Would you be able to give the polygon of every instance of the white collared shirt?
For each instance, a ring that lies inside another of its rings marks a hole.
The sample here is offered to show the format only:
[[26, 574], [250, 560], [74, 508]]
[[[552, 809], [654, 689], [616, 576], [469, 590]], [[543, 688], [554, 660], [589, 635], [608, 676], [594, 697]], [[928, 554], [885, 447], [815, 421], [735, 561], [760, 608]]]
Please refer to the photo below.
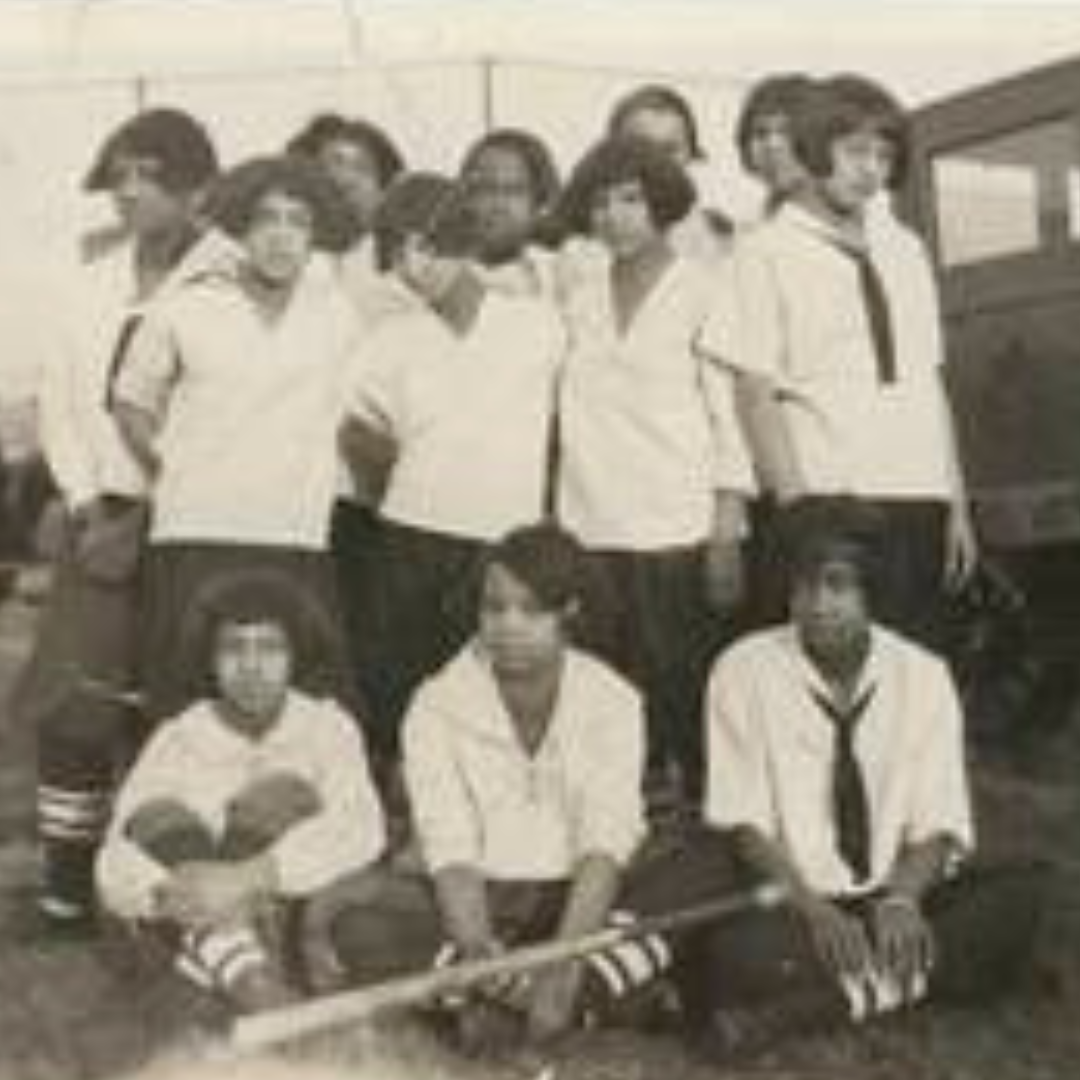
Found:
[[228, 726], [211, 703], [200, 702], [158, 728], [123, 784], [97, 865], [97, 881], [106, 908], [125, 919], [147, 918], [152, 914], [154, 889], [166, 879], [169, 872], [124, 835], [129, 819], [142, 807], [158, 799], [176, 800], [194, 813], [216, 837], [223, 835], [230, 801], [261, 780], [287, 773], [308, 783], [320, 799], [322, 809], [290, 828], [269, 850], [282, 896], [306, 896], [332, 883], [337, 877], [373, 862], [385, 847], [385, 826], [381, 807], [372, 782], [359, 725], [334, 703], [291, 691], [281, 715], [268, 732], [255, 739]]
[[963, 742], [962, 716], [954, 686], [945, 664], [926, 650], [881, 627], [873, 627], [871, 648], [860, 682], [859, 695], [873, 685], [872, 698], [856, 729], [855, 746], [869, 800], [871, 833], [871, 873], [868, 881], [857, 886], [852, 872], [839, 853], [831, 799], [835, 728], [811, 694], [828, 692], [822, 679], [805, 655], [792, 625], [755, 633], [734, 644], [716, 663], [707, 690], [707, 787], [705, 818], [716, 827], [753, 826], [782, 847], [811, 887], [831, 896], [870, 890], [884, 881], [903, 847], [944, 833], [969, 850], [974, 842]]
[[951, 423], [939, 369], [943, 358], [936, 287], [928, 258], [919, 238], [882, 209], [869, 215], [866, 249], [887, 296], [896, 354], [897, 382], [879, 382], [873, 339], [862, 296], [857, 263], [841, 249], [845, 242], [828, 224], [790, 202], [768, 220], [741, 233], [733, 257], [741, 326], [729, 359], [735, 366], [768, 375], [779, 389], [797, 461], [810, 493], [843, 492], [877, 498], [952, 498]]
[[211, 273], [182, 287], [153, 307], [135, 338], [116, 384], [117, 398], [162, 420], [158, 443], [161, 467], [154, 486], [152, 540], [266, 544], [317, 550], [325, 547], [338, 472], [337, 435], [342, 415], [344, 386], [357, 331], [356, 319], [333, 277], [313, 272], [302, 276], [284, 312], [275, 323], [266, 323], [231, 273]]
[[353, 416], [393, 439], [398, 451], [381, 508], [382, 516], [397, 523], [469, 539], [493, 541], [512, 528], [541, 518], [555, 373], [564, 348], [564, 332], [554, 306], [539, 297], [486, 292], [473, 325], [461, 336], [427, 308], [388, 317], [373, 332], [358, 355], [349, 401]]
[[409, 710], [403, 730], [404, 768], [417, 832], [429, 872], [459, 864], [476, 867], [488, 878], [503, 880], [543, 880], [568, 878], [582, 857], [604, 853], [622, 864], [630, 857], [644, 834], [640, 788], [644, 750], [643, 714], [638, 693], [609, 667], [574, 650], [566, 652], [557, 703], [544, 739], [532, 755], [525, 750], [500, 695], [494, 676], [475, 642], [420, 688]]
[[723, 264], [707, 269], [699, 262], [676, 255], [624, 330], [616, 328], [608, 261], [580, 250], [563, 277], [563, 304], [571, 336], [560, 398], [562, 452], [559, 495], [560, 517], [589, 547], [646, 551], [701, 543], [711, 532], [716, 490], [747, 492], [754, 488], [750, 460], [734, 408], [731, 374], [723, 365], [727, 348], [701, 349], [706, 339], [726, 340], [725, 324], [730, 304]]

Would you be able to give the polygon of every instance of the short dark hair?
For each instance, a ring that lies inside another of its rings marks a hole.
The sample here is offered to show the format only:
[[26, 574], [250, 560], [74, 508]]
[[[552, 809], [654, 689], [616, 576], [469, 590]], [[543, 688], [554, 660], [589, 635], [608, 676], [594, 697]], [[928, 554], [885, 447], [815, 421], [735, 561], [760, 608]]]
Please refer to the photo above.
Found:
[[82, 183], [83, 189], [90, 192], [104, 191], [112, 187], [116, 159], [126, 155], [149, 158], [161, 164], [161, 185], [174, 193], [193, 192], [210, 182], [219, 171], [219, 162], [213, 143], [204, 125], [187, 112], [173, 108], [161, 107], [139, 113], [114, 130], [101, 145]]
[[483, 562], [483, 570], [497, 565], [505, 568], [528, 587], [545, 611], [562, 612], [569, 605], [582, 600], [585, 589], [585, 556], [582, 547], [572, 534], [553, 522], [543, 522], [517, 528], [500, 539], [489, 552]]
[[224, 625], [269, 622], [280, 626], [287, 636], [292, 654], [292, 683], [306, 692], [316, 696], [341, 695], [345, 689], [340, 685], [339, 636], [332, 616], [318, 599], [280, 571], [262, 568], [239, 571], [226, 571], [207, 579], [194, 595], [182, 616], [178, 641], [178, 663], [187, 680], [185, 691], [190, 700], [203, 700], [217, 695], [214, 660], [219, 632]]
[[571, 233], [586, 234], [590, 231], [591, 212], [596, 196], [601, 190], [618, 184], [635, 181], [640, 183], [653, 222], [659, 228], [667, 228], [684, 218], [696, 200], [696, 188], [685, 170], [646, 140], [635, 137], [608, 137], [595, 144], [575, 166], [560, 201], [559, 218]]
[[347, 118], [335, 113], [323, 113], [316, 116], [287, 143], [286, 153], [315, 159], [329, 142], [348, 142], [361, 147], [370, 154], [376, 165], [380, 187], [385, 188], [405, 167], [404, 158], [388, 134], [380, 127], [362, 118]]
[[391, 267], [407, 237], [414, 236], [422, 238], [441, 254], [451, 256], [469, 254], [475, 243], [475, 225], [465, 197], [463, 185], [438, 172], [404, 172], [389, 187], [376, 213], [374, 228], [377, 258], [380, 268], [385, 270]]
[[650, 111], [668, 112], [679, 116], [686, 130], [691, 159], [700, 160], [706, 156], [701, 145], [698, 126], [694, 113], [687, 99], [675, 89], [665, 84], [648, 84], [636, 88], [617, 100], [610, 113], [607, 124], [607, 133], [611, 138], [625, 134], [624, 127], [631, 116], [637, 112]]
[[469, 146], [459, 168], [459, 177], [468, 187], [471, 173], [481, 156], [488, 150], [506, 151], [516, 155], [523, 161], [529, 174], [534, 196], [534, 202], [538, 209], [547, 208], [555, 202], [559, 195], [560, 183], [559, 175], [549, 148], [538, 136], [522, 129], [512, 128], [499, 128], [486, 133]]
[[813, 84], [813, 79], [802, 73], [781, 73], [767, 77], [754, 85], [743, 103], [736, 123], [735, 142], [743, 167], [748, 171], [753, 171], [749, 156], [749, 146], [752, 138], [754, 126], [761, 117], [780, 114], [792, 120], [802, 98]]
[[876, 132], [892, 146], [895, 159], [888, 186], [896, 189], [905, 179], [910, 157], [910, 125], [906, 111], [888, 91], [878, 83], [857, 74], [843, 74], [813, 83], [806, 91], [792, 117], [793, 149], [810, 173], [820, 178], [828, 176], [833, 169], [832, 146], [839, 139], [853, 132], [867, 129]]
[[780, 534], [789, 594], [796, 583], [815, 573], [824, 563], [839, 559], [855, 566], [871, 609], [880, 593], [883, 571], [882, 549], [885, 523], [878, 509], [864, 500], [848, 495], [823, 495], [803, 498], [781, 513]]
[[240, 240], [250, 228], [256, 205], [270, 192], [282, 192], [308, 205], [314, 218], [314, 246], [334, 252], [347, 251], [355, 232], [349, 209], [342, 195], [323, 171], [307, 159], [285, 155], [249, 159], [223, 175], [210, 193], [206, 210], [208, 218], [230, 236]]

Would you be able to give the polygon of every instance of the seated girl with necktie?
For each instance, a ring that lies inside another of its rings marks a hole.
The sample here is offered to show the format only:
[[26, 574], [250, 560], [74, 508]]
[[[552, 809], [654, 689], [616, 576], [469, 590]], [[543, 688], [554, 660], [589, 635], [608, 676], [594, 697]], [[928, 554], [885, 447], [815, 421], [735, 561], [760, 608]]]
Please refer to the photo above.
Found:
[[925, 999], [966, 1003], [1010, 986], [1029, 953], [1040, 907], [1041, 870], [1013, 865], [971, 866], [973, 830], [960, 705], [947, 667], [936, 656], [873, 621], [878, 571], [877, 514], [849, 497], [833, 497], [794, 509], [788, 520], [790, 622], [752, 634], [732, 646], [714, 666], [707, 699], [708, 772], [704, 819], [728, 836], [739, 871], [754, 880], [776, 881], [790, 898], [778, 911], [752, 913], [710, 928], [694, 951], [694, 1002], [710, 1045], [721, 1051], [847, 1018], [860, 1020]]

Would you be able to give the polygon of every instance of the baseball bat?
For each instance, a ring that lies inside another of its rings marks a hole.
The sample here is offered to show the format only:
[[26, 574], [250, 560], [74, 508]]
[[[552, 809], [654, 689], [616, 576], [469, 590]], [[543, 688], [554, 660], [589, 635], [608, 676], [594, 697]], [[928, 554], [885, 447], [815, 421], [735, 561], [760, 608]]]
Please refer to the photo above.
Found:
[[371, 986], [358, 988], [239, 1018], [232, 1027], [231, 1044], [235, 1050], [253, 1051], [363, 1021], [386, 1009], [418, 1004], [441, 994], [464, 991], [492, 978], [518, 976], [589, 955], [649, 935], [679, 931], [754, 910], [763, 910], [779, 906], [787, 895], [779, 885], [765, 884], [749, 890], [674, 912], [645, 917], [625, 926], [611, 926], [575, 939], [549, 941], [516, 949], [501, 955], [402, 976]]

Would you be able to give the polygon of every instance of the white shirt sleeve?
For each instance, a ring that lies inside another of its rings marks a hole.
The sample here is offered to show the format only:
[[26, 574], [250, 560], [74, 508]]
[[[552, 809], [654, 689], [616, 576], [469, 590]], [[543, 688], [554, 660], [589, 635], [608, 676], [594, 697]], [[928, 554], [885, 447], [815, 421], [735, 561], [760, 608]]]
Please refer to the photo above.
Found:
[[173, 386], [179, 374], [181, 363], [181, 354], [174, 328], [162, 307], [148, 312], [133, 335], [114, 383], [114, 396], [117, 401], [140, 409], [160, 421], [164, 419]]
[[967, 770], [964, 751], [963, 715], [952, 677], [940, 661], [934, 660], [928, 664], [926, 677], [921, 684], [925, 694], [921, 704], [927, 718], [926, 737], [920, 741], [921, 755], [910, 765], [915, 773], [905, 839], [910, 843], [916, 844], [942, 834], [950, 836], [967, 852], [974, 848], [974, 832]]
[[333, 704], [324, 704], [313, 721], [311, 737], [317, 750], [321, 772], [317, 789], [323, 806], [318, 813], [291, 828], [271, 849], [281, 893], [288, 896], [304, 896], [328, 885], [344, 874], [370, 864], [382, 853], [386, 840], [384, 814], [372, 781], [364, 742], [357, 724]]
[[68, 505], [73, 507], [91, 500], [101, 492], [96, 474], [94, 444], [89, 428], [88, 403], [83, 403], [77, 368], [82, 359], [71, 332], [58, 331], [53, 344], [42, 362], [39, 387], [39, 402], [42, 449], [50, 470]]
[[629, 687], [612, 687], [605, 681], [603, 698], [598, 694], [592, 704], [595, 712], [591, 719], [590, 741], [589, 781], [582, 792], [577, 821], [576, 842], [580, 858], [592, 854], [606, 855], [624, 865], [635, 852], [645, 833], [641, 788], [644, 765], [644, 718], [640, 697]]
[[783, 381], [786, 321], [782, 296], [772, 263], [752, 235], [737, 242], [732, 257], [726, 265], [726, 284], [702, 340], [704, 346], [725, 365], [737, 371], [767, 377], [779, 382]]
[[776, 833], [765, 734], [755, 709], [752, 684], [753, 669], [738, 651], [724, 656], [715, 666], [709, 680], [706, 698], [706, 756], [707, 763], [705, 820], [716, 827], [754, 826], [770, 837]]
[[355, 419], [396, 440], [400, 439], [405, 420], [404, 380], [406, 360], [400, 347], [395, 340], [395, 329], [403, 325], [402, 320], [411, 317], [406, 314], [389, 318], [386, 329], [376, 332], [362, 345], [351, 373], [346, 399], [347, 414]]
[[180, 721], [170, 721], [158, 729], [139, 757], [120, 790], [107, 835], [96, 864], [96, 879], [99, 892], [106, 907], [123, 920], [149, 919], [153, 914], [153, 892], [156, 887], [168, 879], [169, 871], [128, 838], [126, 832], [129, 821], [141, 807], [158, 798], [183, 798], [177, 787], [177, 778], [200, 774], [202, 770], [189, 752], [183, 729], [177, 726]]
[[416, 830], [428, 871], [433, 874], [450, 865], [479, 865], [483, 856], [481, 830], [465, 780], [460, 771], [445, 717], [430, 701], [428, 688], [421, 688], [407, 714], [402, 731], [404, 772]]

